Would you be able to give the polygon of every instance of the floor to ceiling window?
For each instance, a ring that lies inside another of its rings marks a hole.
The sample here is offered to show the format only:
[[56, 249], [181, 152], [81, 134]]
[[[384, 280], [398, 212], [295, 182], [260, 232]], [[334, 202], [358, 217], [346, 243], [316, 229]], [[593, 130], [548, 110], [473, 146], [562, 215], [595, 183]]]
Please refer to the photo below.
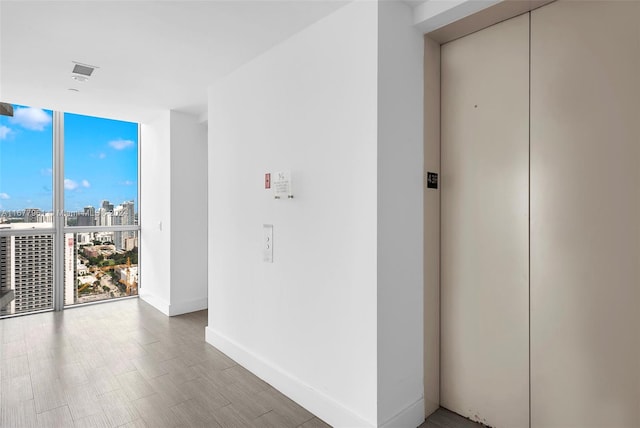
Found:
[[138, 291], [138, 172], [139, 124], [14, 105], [14, 116], [0, 116], [0, 317], [54, 309], [58, 310], [66, 306], [137, 295]]
[[53, 260], [54, 254], [53, 203], [53, 111], [14, 105], [12, 117], [0, 116], [0, 301], [0, 316], [54, 309], [54, 281]]

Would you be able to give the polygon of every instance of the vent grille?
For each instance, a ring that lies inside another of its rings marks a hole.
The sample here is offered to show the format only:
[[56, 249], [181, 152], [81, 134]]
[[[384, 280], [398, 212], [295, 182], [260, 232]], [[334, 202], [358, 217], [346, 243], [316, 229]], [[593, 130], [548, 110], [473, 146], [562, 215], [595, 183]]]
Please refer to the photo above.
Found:
[[8, 116], [12, 117], [14, 112], [13, 107], [12, 105], [8, 103], [0, 102], [0, 115]]
[[87, 66], [79, 64], [75, 64], [72, 73], [77, 74], [85, 76], [91, 76], [95, 68], [90, 66]]

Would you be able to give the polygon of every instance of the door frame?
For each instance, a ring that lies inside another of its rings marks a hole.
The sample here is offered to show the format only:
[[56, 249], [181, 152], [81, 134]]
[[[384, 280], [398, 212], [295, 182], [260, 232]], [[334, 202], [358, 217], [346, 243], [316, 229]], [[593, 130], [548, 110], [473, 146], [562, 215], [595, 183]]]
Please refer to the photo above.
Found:
[[[441, 178], [440, 163], [440, 104], [441, 68], [440, 53], [441, 45], [551, 3], [556, 0], [533, 0], [525, 2], [516, 0], [506, 0], [425, 34], [424, 39], [424, 64], [423, 68], [424, 78], [424, 168], [423, 175], [426, 181], [427, 172], [435, 172]], [[424, 340], [423, 344], [424, 368], [424, 392], [425, 412], [426, 418], [437, 410], [440, 405], [440, 275], [440, 182], [437, 189], [424, 187], [424, 318]]]

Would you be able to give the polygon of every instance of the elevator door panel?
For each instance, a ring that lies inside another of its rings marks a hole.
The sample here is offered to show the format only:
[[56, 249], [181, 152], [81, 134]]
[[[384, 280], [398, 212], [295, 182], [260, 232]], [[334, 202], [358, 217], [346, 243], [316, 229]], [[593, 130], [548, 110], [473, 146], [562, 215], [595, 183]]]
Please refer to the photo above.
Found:
[[532, 12], [531, 61], [531, 392], [532, 427], [640, 427], [640, 83], [640, 1], [567, 2], [559, 1]]
[[527, 427], [529, 422], [528, 273], [528, 257], [529, 69], [529, 15], [525, 14], [442, 46], [441, 109], [441, 215], [441, 402], [443, 406], [472, 419], [497, 427]]

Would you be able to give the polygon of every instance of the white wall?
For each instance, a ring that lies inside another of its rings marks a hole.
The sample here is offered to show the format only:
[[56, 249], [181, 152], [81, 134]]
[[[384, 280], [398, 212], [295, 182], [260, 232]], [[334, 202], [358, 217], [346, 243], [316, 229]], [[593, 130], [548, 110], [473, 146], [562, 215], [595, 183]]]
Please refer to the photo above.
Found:
[[425, 34], [445, 26], [494, 5], [503, 0], [450, 0], [446, 1], [426, 1], [416, 6], [413, 16], [413, 21], [416, 27]]
[[170, 163], [170, 112], [166, 111], [159, 115], [155, 120], [141, 125], [141, 170], [140, 221], [142, 227], [140, 233], [140, 285], [139, 294], [141, 298], [168, 315], [170, 296], [170, 276], [171, 272], [170, 259], [171, 238], [170, 193], [171, 172]]
[[171, 115], [171, 232], [171, 288], [170, 315], [176, 315], [206, 308], [207, 304], [207, 141], [207, 130], [205, 125], [199, 123], [195, 116], [173, 111]]
[[[382, 67], [379, 83], [379, 11], [377, 2], [353, 2], [315, 24], [235, 72], [209, 90], [209, 322], [207, 340], [333, 426], [378, 426], [388, 421], [395, 426], [412, 426], [424, 411], [422, 405], [422, 122], [422, 38], [408, 29], [411, 15], [404, 5], [379, 6], [391, 15], [381, 19], [382, 34], [391, 39], [381, 49], [381, 57], [400, 64]], [[263, 187], [264, 173], [292, 170], [294, 200], [277, 200]], [[274, 264], [262, 263], [262, 224], [274, 224]], [[378, 91], [392, 106], [378, 110]], [[394, 42], [410, 44], [394, 54]], [[378, 306], [378, 298], [390, 299]], [[380, 394], [379, 386], [389, 389]]]
[[378, 25], [379, 30], [378, 83], [378, 271], [378, 425], [395, 426], [417, 426], [424, 420], [423, 379], [423, 188], [425, 181], [423, 177], [423, 65], [424, 43], [423, 36], [412, 27], [412, 9], [402, 2], [380, 2]]
[[206, 238], [207, 222], [206, 207], [207, 187], [207, 162], [206, 129], [195, 117], [173, 111], [165, 111], [151, 122], [141, 125], [141, 237], [140, 253], [141, 262], [140, 297], [167, 315], [175, 315], [207, 308]]
[[[328, 422], [340, 426], [373, 426], [376, 422], [376, 148], [377, 10], [376, 3], [352, 3], [266, 53], [210, 90], [209, 98], [209, 191], [210, 209], [209, 250], [209, 315], [208, 340]], [[277, 201], [263, 187], [264, 173], [291, 169], [295, 199]], [[274, 264], [261, 262], [262, 224], [274, 224]], [[266, 367], [259, 371], [259, 361]]]

